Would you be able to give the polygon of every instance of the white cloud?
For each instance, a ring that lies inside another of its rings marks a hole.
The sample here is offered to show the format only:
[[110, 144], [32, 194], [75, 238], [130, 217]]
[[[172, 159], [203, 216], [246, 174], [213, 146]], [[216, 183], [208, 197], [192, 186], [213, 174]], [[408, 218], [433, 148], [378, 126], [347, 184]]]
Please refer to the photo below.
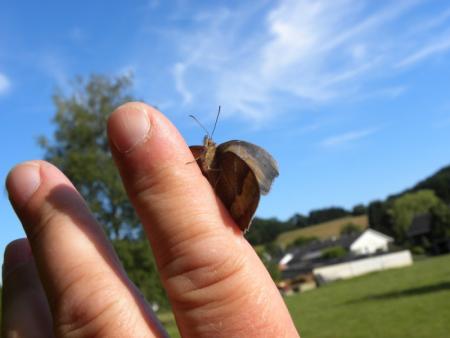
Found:
[[367, 129], [348, 132], [341, 134], [329, 137], [323, 140], [320, 144], [325, 147], [332, 147], [341, 146], [341, 145], [350, 143], [366, 137], [376, 132], [378, 130], [374, 128], [372, 129]]
[[413, 32], [422, 21], [425, 26], [419, 37], [406, 39], [409, 33], [408, 29], [399, 29], [399, 22], [409, 22], [406, 18], [423, 4], [423, 0], [401, 0], [393, 2], [374, 3], [368, 0], [315, 0], [281, 0], [273, 7], [262, 10], [244, 6], [237, 9], [218, 9], [196, 17], [194, 27], [174, 34], [173, 43], [179, 46], [179, 58], [172, 67], [175, 87], [185, 104], [207, 103], [209, 107], [219, 103], [224, 105], [224, 114], [236, 114], [256, 122], [266, 120], [278, 115], [287, 100], [301, 109], [302, 103], [326, 104], [344, 98], [361, 96], [370, 97], [368, 91], [387, 97], [396, 97], [404, 91], [407, 84], [370, 86], [370, 81], [381, 76], [390, 77], [403, 70], [396, 65], [409, 65], [450, 48], [450, 39], [432, 43], [448, 18], [446, 12], [438, 17], [421, 17], [409, 31]]
[[9, 79], [5, 74], [1, 73], [0, 74], [0, 95], [4, 95], [9, 91], [11, 87], [11, 83]]

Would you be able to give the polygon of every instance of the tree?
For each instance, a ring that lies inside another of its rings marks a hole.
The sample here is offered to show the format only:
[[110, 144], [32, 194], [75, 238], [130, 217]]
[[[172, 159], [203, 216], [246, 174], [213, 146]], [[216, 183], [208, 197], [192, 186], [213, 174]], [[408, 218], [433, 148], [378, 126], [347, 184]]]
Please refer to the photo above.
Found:
[[389, 211], [393, 222], [393, 228], [395, 232], [396, 238], [399, 243], [403, 243], [406, 238], [406, 233], [409, 228], [414, 217], [415, 216], [422, 213], [429, 212], [431, 208], [437, 205], [441, 202], [432, 190], [423, 190], [405, 194], [393, 200], [392, 206]]
[[392, 220], [391, 216], [389, 212], [391, 201], [381, 202], [383, 201], [374, 201], [369, 204], [367, 213], [368, 215], [368, 219], [370, 227], [379, 231], [386, 234], [394, 236], [394, 233], [392, 225]]
[[298, 228], [308, 227], [308, 217], [304, 215], [297, 213], [290, 218], [289, 218], [288, 222], [294, 225]]
[[123, 76], [112, 79], [102, 76], [92, 76], [88, 81], [78, 78], [73, 85], [73, 90], [68, 96], [59, 91], [54, 95], [53, 100], [56, 107], [56, 113], [53, 119], [56, 129], [51, 141], [42, 135], [39, 139], [39, 143], [45, 151], [45, 159], [59, 167], [69, 178], [87, 201], [91, 210], [110, 236], [117, 239], [128, 236], [132, 236], [139, 223], [125, 192], [110, 153], [106, 133], [106, 122], [109, 115], [114, 109], [125, 102], [133, 100], [129, 92], [132, 82], [130, 76]]
[[253, 245], [257, 245], [264, 244], [271, 242], [282, 232], [294, 229], [296, 226], [288, 222], [282, 222], [275, 218], [263, 219], [255, 217], [252, 222], [251, 226], [250, 231], [245, 234], [246, 239]]
[[122, 264], [130, 278], [141, 291], [147, 300], [151, 302], [155, 302], [160, 306], [167, 309], [169, 305], [167, 296], [160, 280], [156, 265], [148, 242], [144, 239], [131, 241], [127, 239], [122, 240], [114, 240], [113, 243], [114, 248], [121, 260]]
[[412, 189], [412, 191], [425, 190], [423, 189], [433, 190], [437, 196], [443, 201], [448, 204], [450, 203], [450, 166], [446, 166], [431, 176], [420, 182]]
[[444, 202], [440, 202], [431, 208], [430, 213], [431, 211], [431, 227], [432, 225], [431, 234], [431, 238], [438, 240], [442, 240], [450, 238], [450, 207], [445, 204]]
[[266, 246], [264, 246], [257, 249], [256, 248], [256, 252], [269, 273], [272, 279], [276, 282], [281, 280], [281, 272], [279, 269], [277, 261], [273, 259], [275, 258], [266, 250]]

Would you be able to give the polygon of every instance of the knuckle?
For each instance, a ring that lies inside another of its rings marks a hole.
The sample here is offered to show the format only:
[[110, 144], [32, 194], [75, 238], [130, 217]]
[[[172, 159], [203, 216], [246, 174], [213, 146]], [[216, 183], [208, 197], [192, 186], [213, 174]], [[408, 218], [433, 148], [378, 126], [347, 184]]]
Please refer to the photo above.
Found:
[[44, 207], [39, 216], [40, 217], [36, 217], [36, 222], [26, 222], [25, 226], [28, 238], [30, 242], [35, 243], [44, 243], [43, 238], [46, 234], [49, 227], [53, 224], [58, 224], [61, 216], [59, 212], [55, 209], [49, 208]]
[[154, 196], [160, 197], [165, 194], [172, 196], [186, 192], [191, 187], [190, 183], [192, 180], [189, 171], [185, 168], [183, 164], [175, 163], [172, 163], [163, 165], [151, 171], [151, 173], [144, 173], [137, 179], [135, 181], [133, 185], [133, 193], [137, 196], [138, 200], [147, 200]]
[[105, 332], [112, 332], [111, 322], [116, 330], [127, 332], [132, 326], [132, 318], [128, 318], [128, 314], [127, 307], [121, 297], [117, 297], [120, 291], [110, 285], [107, 281], [111, 276], [103, 271], [95, 274], [83, 272], [81, 271], [89, 271], [84, 263], [74, 267], [70, 273], [78, 276], [70, 281], [55, 297], [53, 306], [54, 310], [54, 329], [58, 336], [65, 337], [96, 336], [105, 336]]
[[231, 300], [230, 296], [236, 294], [236, 288], [241, 282], [245, 274], [246, 266], [245, 256], [235, 252], [231, 252], [221, 238], [209, 238], [205, 241], [205, 235], [200, 235], [188, 243], [179, 243], [187, 248], [184, 250], [177, 249], [180, 254], [176, 256], [160, 269], [169, 286], [168, 289], [172, 290], [171, 299], [181, 307], [187, 310], [212, 306], [218, 302]]

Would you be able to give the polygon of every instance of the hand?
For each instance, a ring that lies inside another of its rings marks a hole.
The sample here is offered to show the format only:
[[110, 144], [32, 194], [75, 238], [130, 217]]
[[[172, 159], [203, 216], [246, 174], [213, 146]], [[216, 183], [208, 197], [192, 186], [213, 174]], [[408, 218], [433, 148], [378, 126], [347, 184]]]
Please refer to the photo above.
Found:
[[[155, 256], [160, 274], [171, 303], [180, 332], [185, 337], [294, 337], [298, 335], [284, 303], [264, 266], [215, 195], [211, 187], [196, 165], [185, 165], [193, 160], [190, 150], [174, 126], [158, 111], [141, 103], [129, 103], [118, 108], [108, 120], [108, 133], [113, 154], [128, 194], [141, 220]], [[155, 337], [166, 336], [164, 330], [139, 292], [128, 279], [103, 231], [93, 218], [81, 196], [67, 178], [55, 167], [45, 161], [33, 161], [18, 165], [9, 174], [6, 184], [10, 199], [26, 231], [27, 238], [12, 242], [5, 251], [3, 290], [3, 336], [8, 337], [49, 337], [53, 334], [59, 337]]]

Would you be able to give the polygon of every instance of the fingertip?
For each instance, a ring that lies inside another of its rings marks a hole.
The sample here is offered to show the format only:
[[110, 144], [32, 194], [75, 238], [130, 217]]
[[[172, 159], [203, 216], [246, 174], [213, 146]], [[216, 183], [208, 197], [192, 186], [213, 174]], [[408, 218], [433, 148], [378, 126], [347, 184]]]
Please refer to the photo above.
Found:
[[28, 201], [38, 189], [41, 183], [41, 178], [40, 169], [41, 165], [39, 161], [29, 161], [17, 165], [11, 170], [6, 179], [5, 185], [10, 199], [14, 206], [21, 207], [28, 202]]
[[3, 280], [5, 280], [9, 274], [15, 270], [19, 267], [29, 262], [32, 256], [31, 248], [27, 239], [26, 238], [22, 238], [13, 241], [9, 243], [5, 249], [4, 255], [3, 272]]
[[109, 136], [112, 143], [119, 152], [122, 153], [130, 152], [137, 145], [144, 142], [149, 136], [151, 128], [151, 110], [155, 109], [141, 102], [130, 102], [122, 105], [115, 109], [109, 118], [107, 126]]

